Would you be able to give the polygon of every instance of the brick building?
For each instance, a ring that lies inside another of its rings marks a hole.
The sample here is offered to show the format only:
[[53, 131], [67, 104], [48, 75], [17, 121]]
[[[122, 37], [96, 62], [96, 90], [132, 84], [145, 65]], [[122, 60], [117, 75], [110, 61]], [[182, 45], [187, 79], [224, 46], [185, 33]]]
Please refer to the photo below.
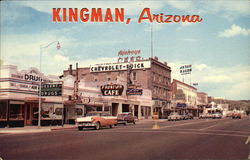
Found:
[[[147, 117], [151, 117], [152, 112], [158, 112], [161, 116], [164, 110], [170, 108], [171, 98], [170, 94], [171, 84], [171, 68], [165, 63], [160, 62], [157, 57], [151, 58], [145, 60], [141, 60], [134, 62], [111, 63], [99, 64], [94, 64], [86, 68], [82, 68], [72, 69], [72, 64], [68, 69], [64, 71], [63, 75], [64, 77], [68, 75], [77, 76], [79, 80], [83, 80], [86, 82], [104, 82], [108, 83], [113, 81], [117, 81], [118, 77], [125, 79], [126, 83], [125, 84], [125, 90], [132, 87], [133, 88], [151, 91], [151, 103], [146, 106], [141, 106], [141, 109], [133, 108], [135, 113], [141, 111]], [[128, 108], [124, 104], [122, 108]], [[137, 99], [140, 99], [140, 96], [137, 96]], [[127, 95], [128, 100], [130, 96]]]

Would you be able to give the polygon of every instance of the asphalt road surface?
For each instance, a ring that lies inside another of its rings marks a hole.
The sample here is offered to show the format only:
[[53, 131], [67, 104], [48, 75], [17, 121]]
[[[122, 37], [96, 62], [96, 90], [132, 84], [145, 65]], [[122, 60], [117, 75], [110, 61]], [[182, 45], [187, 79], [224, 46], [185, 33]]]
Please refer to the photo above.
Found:
[[220, 159], [229, 160], [245, 160], [249, 159], [250, 148], [249, 147], [249, 127], [250, 117], [246, 117], [242, 119], [224, 119], [198, 120], [200, 119], [171, 122], [166, 121], [162, 122], [157, 122], [161, 129], [152, 129], [154, 122], [144, 122], [134, 125], [132, 124], [117, 126], [111, 129], [105, 128], [97, 131], [91, 129], [80, 131], [73, 129], [61, 130], [44, 133], [36, 133], [12, 135], [4, 134], [0, 134], [0, 157], [4, 160], [12, 160], [16, 159], [31, 160], [75, 160], [79, 159], [84, 160], [134, 160], [192, 160], [216, 160]]

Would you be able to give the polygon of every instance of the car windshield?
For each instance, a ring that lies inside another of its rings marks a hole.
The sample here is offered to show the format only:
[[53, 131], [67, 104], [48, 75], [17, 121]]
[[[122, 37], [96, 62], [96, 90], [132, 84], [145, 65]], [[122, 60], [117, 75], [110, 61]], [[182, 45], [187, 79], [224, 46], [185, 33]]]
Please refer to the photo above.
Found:
[[178, 113], [172, 113], [169, 115], [176, 115]]
[[100, 113], [87, 113], [86, 116], [100, 116]]

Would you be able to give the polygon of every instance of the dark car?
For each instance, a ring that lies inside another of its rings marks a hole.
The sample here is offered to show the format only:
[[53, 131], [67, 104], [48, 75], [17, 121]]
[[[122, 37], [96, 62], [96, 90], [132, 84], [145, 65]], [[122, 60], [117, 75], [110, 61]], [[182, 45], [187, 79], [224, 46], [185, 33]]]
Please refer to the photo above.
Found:
[[123, 112], [125, 113], [118, 114], [117, 118], [117, 122], [118, 124], [122, 124], [126, 125], [127, 123], [131, 123], [135, 124], [135, 118], [131, 112]]
[[193, 119], [193, 114], [189, 113], [186, 113], [182, 115], [184, 120], [189, 120]]

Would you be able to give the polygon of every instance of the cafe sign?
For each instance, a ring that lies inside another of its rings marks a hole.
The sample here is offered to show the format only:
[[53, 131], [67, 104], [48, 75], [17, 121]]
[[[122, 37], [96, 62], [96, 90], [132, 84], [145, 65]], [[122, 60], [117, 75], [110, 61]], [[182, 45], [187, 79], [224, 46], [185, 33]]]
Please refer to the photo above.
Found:
[[119, 84], [106, 84], [108, 85], [104, 85], [100, 87], [101, 91], [103, 96], [121, 96], [124, 89], [124, 86]]

